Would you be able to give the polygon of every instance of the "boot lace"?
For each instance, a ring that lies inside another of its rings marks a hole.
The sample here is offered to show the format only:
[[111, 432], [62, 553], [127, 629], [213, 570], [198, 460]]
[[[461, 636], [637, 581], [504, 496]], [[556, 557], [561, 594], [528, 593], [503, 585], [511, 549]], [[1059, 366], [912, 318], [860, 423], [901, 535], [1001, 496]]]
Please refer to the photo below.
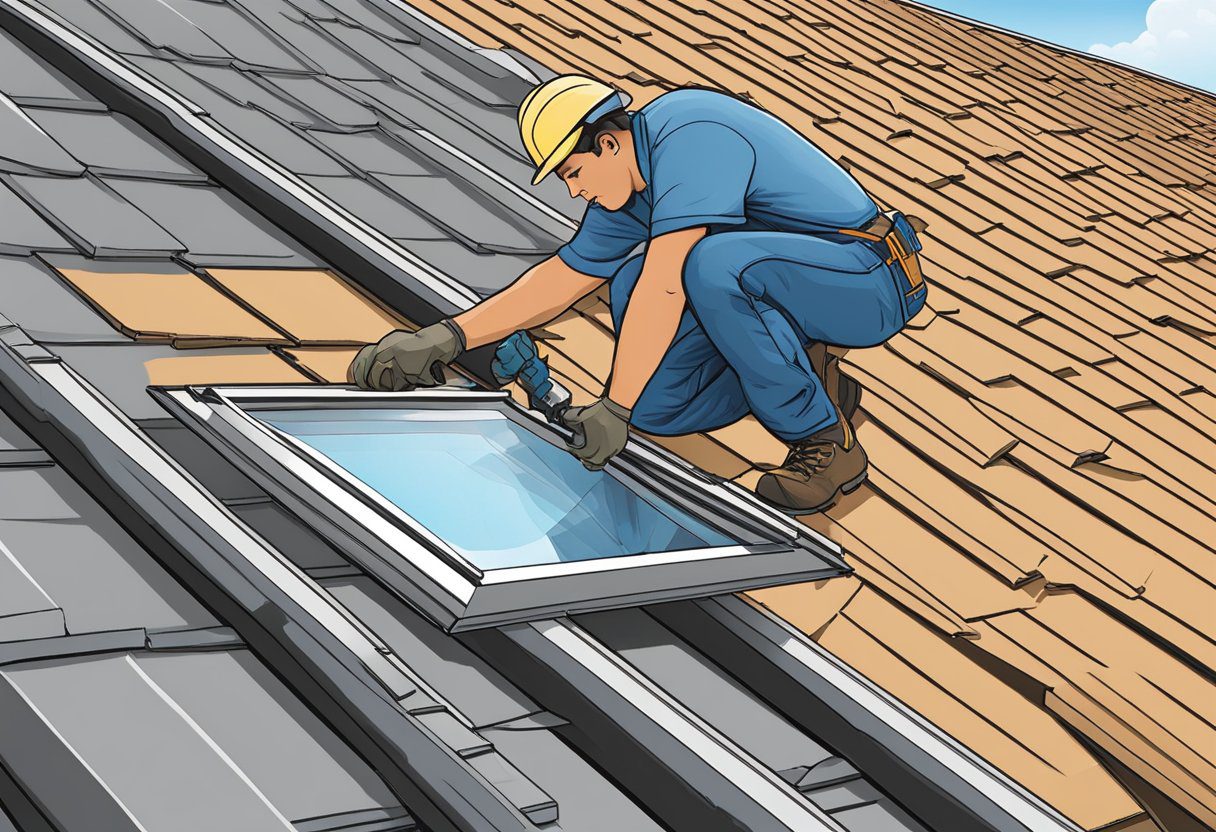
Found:
[[810, 442], [800, 443], [791, 447], [789, 454], [783, 467], [800, 473], [808, 477], [821, 473], [828, 468], [835, 454], [835, 447], [833, 443], [825, 441], [823, 442]]

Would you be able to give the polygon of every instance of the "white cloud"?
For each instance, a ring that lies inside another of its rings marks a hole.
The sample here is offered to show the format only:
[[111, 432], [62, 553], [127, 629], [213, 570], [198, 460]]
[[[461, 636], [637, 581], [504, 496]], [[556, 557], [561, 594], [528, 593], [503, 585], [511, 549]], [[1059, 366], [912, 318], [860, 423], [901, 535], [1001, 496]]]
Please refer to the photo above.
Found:
[[1216, 91], [1216, 0], [1154, 0], [1146, 11], [1146, 29], [1133, 40], [1110, 45], [1098, 43], [1090, 47], [1089, 52], [1140, 68], [1209, 90]]

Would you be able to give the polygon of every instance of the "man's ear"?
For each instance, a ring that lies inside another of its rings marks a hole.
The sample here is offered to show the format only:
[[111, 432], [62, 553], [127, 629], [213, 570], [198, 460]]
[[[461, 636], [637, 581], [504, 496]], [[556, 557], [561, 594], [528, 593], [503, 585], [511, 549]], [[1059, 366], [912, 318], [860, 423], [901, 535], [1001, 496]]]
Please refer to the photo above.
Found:
[[619, 151], [621, 146], [619, 141], [609, 132], [605, 132], [600, 135], [599, 140], [601, 146], [611, 154], [616, 155]]

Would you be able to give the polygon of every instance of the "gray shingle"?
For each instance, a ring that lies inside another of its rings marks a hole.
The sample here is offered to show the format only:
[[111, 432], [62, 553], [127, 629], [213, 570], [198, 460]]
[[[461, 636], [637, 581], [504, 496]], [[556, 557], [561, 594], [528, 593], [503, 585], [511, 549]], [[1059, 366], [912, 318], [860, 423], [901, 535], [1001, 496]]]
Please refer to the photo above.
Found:
[[339, 175], [347, 172], [338, 162], [306, 140], [297, 129], [281, 122], [264, 112], [251, 108], [232, 107], [223, 111], [218, 115], [213, 111], [211, 119], [217, 124], [242, 139], [257, 151], [268, 155], [281, 165], [298, 174], [323, 175]]
[[487, 725], [514, 719], [539, 710], [539, 706], [464, 646], [420, 616], [368, 577], [324, 580], [325, 588], [377, 633], [393, 651], [443, 697], [476, 725]]
[[373, 80], [383, 77], [365, 62], [344, 48], [337, 45], [329, 38], [311, 21], [304, 22], [286, 15], [280, 15], [281, 20], [276, 31], [321, 71], [333, 78], [348, 80]]
[[232, 510], [273, 546], [302, 569], [327, 568], [350, 566], [349, 562], [323, 540], [276, 502], [232, 506]]
[[803, 775], [796, 785], [800, 790], [805, 791], [827, 787], [842, 782], [859, 777], [861, 773], [848, 761], [838, 757], [831, 757], [811, 767], [807, 773]]
[[202, 31], [186, 17], [164, 2], [148, 2], [144, 0], [100, 0], [100, 5], [127, 24], [127, 28], [141, 40], [154, 47], [165, 49], [185, 57], [221, 60], [230, 60], [232, 55]]
[[448, 235], [401, 201], [364, 180], [348, 177], [304, 177], [315, 187], [331, 199], [391, 237], [407, 239], [442, 240], [449, 239]]
[[800, 766], [812, 766], [834, 755], [773, 710], [756, 695], [743, 687], [705, 656], [688, 645], [641, 609], [633, 608], [579, 616], [575, 620], [680, 701], [775, 771]]
[[305, 107], [321, 116], [332, 125], [345, 128], [366, 128], [375, 126], [379, 119], [374, 112], [318, 78], [263, 73], [262, 78]]
[[35, 251], [73, 252], [77, 250], [42, 217], [4, 182], [0, 180], [0, 216], [5, 220], [0, 225], [0, 254], [26, 256]]
[[373, 177], [450, 232], [470, 245], [498, 253], [515, 253], [520, 254], [553, 253], [562, 242], [526, 222], [515, 219], [482, 192], [469, 183], [452, 177], [407, 177], [379, 174]]
[[[74, 176], [84, 173], [83, 166], [24, 112], [6, 96], [0, 93], [0, 170], [17, 173], [50, 173]], [[33, 115], [37, 116], [38, 110], [34, 110]]]
[[167, 231], [100, 181], [90, 176], [75, 178], [50, 178], [12, 175], [6, 181], [54, 224], [57, 230], [85, 253], [95, 257], [132, 256], [166, 256], [183, 251], [186, 247]]
[[215, 619], [98, 505], [77, 488], [70, 498], [83, 516], [81, 521], [63, 522], [0, 520], [0, 540], [27, 572], [63, 610], [68, 632], [74, 634], [131, 628], [164, 628], [207, 627], [217, 625]]
[[884, 796], [870, 783], [862, 778], [850, 781], [806, 794], [809, 799], [826, 812], [833, 812], [864, 805], [878, 801]]
[[61, 342], [129, 342], [128, 338], [113, 328], [73, 290], [38, 259], [0, 256], [0, 313], [24, 329], [29, 336], [38, 341]]
[[69, 504], [64, 495], [78, 493], [78, 488], [59, 467], [38, 467], [26, 469], [0, 468], [0, 520], [75, 520], [79, 518], [78, 512]]
[[226, 257], [249, 258], [291, 258], [310, 263], [314, 262], [284, 234], [264, 218], [227, 191], [211, 187], [159, 182], [110, 179], [107, 183], [126, 199], [173, 233], [182, 243], [188, 254], [185, 259], [194, 264], [213, 263]]
[[55, 70], [45, 65], [28, 49], [7, 32], [0, 30], [0, 90], [20, 104], [51, 104], [84, 106], [100, 109], [106, 109], [74, 82]]
[[52, 9], [78, 28], [87, 33], [115, 51], [130, 55], [149, 55], [152, 51], [145, 42], [137, 38], [124, 26], [118, 23], [115, 18], [104, 13], [91, 2], [76, 0], [38, 0], [41, 4]]
[[65, 635], [64, 615], [58, 605], [10, 552], [0, 537], [0, 642], [47, 638]]
[[456, 751], [462, 757], [470, 757], [491, 751], [493, 747], [491, 743], [467, 727], [446, 711], [417, 714], [417, 719], [433, 732], [439, 740]]
[[30, 110], [29, 117], [75, 157], [89, 166], [94, 173], [172, 180], [202, 182], [208, 180], [205, 175], [124, 115], [48, 109]]
[[481, 733], [493, 743], [498, 751], [541, 789], [557, 802], [561, 828], [583, 832], [657, 832], [661, 827], [626, 796], [551, 732], [542, 730], [515, 731], [488, 729]]
[[850, 832], [926, 832], [924, 827], [890, 800], [883, 801], [837, 812], [831, 816]]
[[311, 131], [309, 136], [363, 172], [405, 175], [431, 175], [437, 173], [435, 166], [427, 162], [425, 155], [417, 153], [402, 143], [377, 130], [353, 133], [335, 133]]
[[332, 2], [321, 0], [320, 4], [336, 11], [340, 17], [364, 27], [394, 41], [405, 43], [419, 43], [419, 33], [401, 19], [390, 14], [383, 14], [377, 8], [375, 3], [369, 3], [364, 0], [339, 0]]
[[142, 654], [136, 659], [140, 667], [197, 722], [201, 729], [214, 740], [282, 813], [292, 820], [358, 810], [400, 806], [386, 786], [362, 760], [247, 650], [235, 650], [215, 653], [173, 654]]
[[226, 3], [207, 2], [207, 0], [160, 0], [183, 16], [240, 61], [252, 66], [299, 71], [303, 71], [307, 68], [289, 51], [280, 44], [274, 34], [244, 16], [237, 8]]
[[[105, 788], [113, 802], [120, 802], [144, 829], [172, 829], [178, 832], [212, 832], [219, 829], [280, 830], [291, 832], [291, 828], [257, 791], [257, 783], [247, 782], [209, 742], [207, 737], [174, 707], [175, 703], [148, 681], [129, 654], [13, 665], [0, 674], [38, 713], [7, 712], [0, 721], [4, 741], [0, 745], [7, 766], [41, 804], [63, 809], [59, 804], [88, 795], [60, 792], [64, 785], [42, 768], [52, 761], [63, 772], [76, 768], [70, 761], [73, 751]], [[61, 739], [29, 748], [30, 737], [11, 723], [25, 724], [26, 731], [46, 720]], [[84, 829], [130, 829], [130, 824], [113, 826], [87, 822], [65, 828]], [[205, 654], [188, 654], [186, 660], [206, 659]]]

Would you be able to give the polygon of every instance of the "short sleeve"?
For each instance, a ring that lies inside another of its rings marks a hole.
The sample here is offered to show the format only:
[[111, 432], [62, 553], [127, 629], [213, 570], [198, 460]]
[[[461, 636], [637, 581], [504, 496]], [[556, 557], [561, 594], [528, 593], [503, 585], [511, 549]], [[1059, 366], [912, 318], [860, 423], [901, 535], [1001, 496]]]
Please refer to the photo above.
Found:
[[589, 204], [579, 228], [571, 240], [557, 250], [557, 254], [568, 266], [577, 271], [594, 277], [611, 278], [638, 244], [648, 239], [648, 230], [635, 216], [623, 210], [610, 211], [596, 204]]
[[651, 181], [647, 186], [653, 188], [650, 234], [654, 236], [701, 225], [718, 224], [743, 224], [746, 220], [744, 207], [756, 160], [754, 148], [740, 133], [724, 125], [710, 121], [699, 121], [681, 126], [657, 142], [651, 156]]

